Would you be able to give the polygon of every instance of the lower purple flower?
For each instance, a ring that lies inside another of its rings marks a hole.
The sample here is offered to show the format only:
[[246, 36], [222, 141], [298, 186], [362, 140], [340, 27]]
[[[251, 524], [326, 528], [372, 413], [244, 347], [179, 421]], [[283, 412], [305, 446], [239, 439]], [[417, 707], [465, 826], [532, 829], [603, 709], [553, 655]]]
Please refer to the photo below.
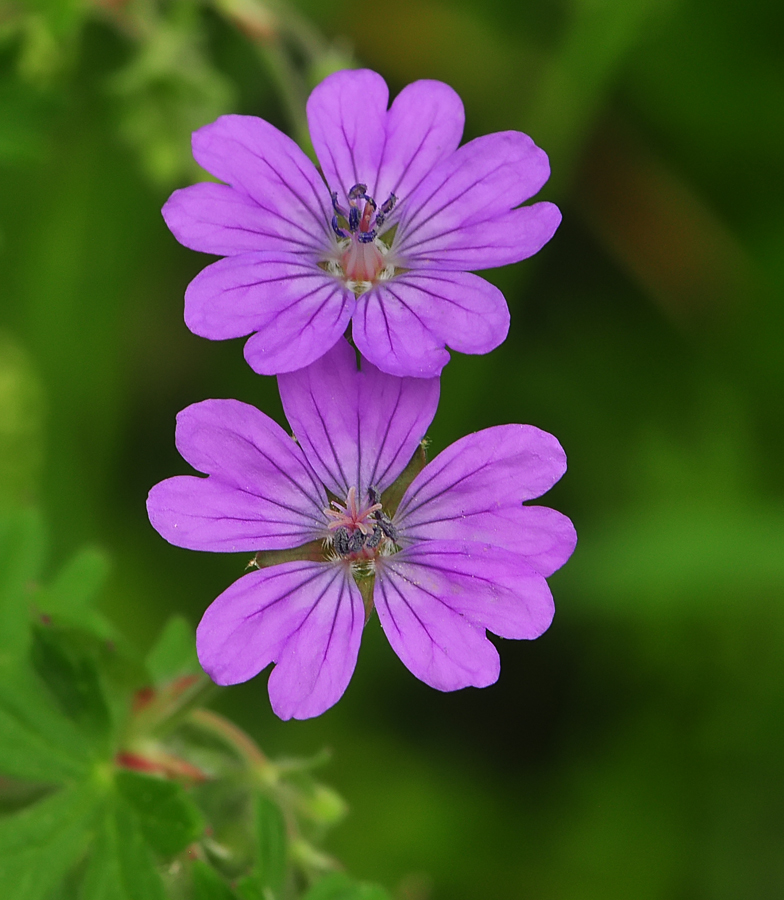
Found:
[[439, 379], [401, 378], [383, 373], [365, 360], [359, 371], [354, 350], [342, 340], [330, 352], [305, 369], [278, 377], [283, 406], [297, 441], [256, 408], [233, 400], [208, 400], [188, 407], [178, 417], [176, 444], [186, 461], [209, 477], [178, 476], [154, 486], [148, 500], [149, 519], [162, 536], [175, 545], [197, 550], [257, 552], [260, 568], [243, 576], [211, 603], [197, 629], [197, 648], [202, 666], [219, 685], [247, 681], [274, 661], [268, 688], [273, 709], [282, 719], [316, 717], [343, 695], [355, 667], [363, 627], [373, 607], [395, 652], [415, 676], [440, 691], [493, 684], [499, 676], [499, 655], [485, 631], [510, 639], [534, 639], [548, 628], [555, 609], [545, 578], [567, 561], [577, 540], [570, 520], [550, 508], [522, 504], [545, 493], [565, 472], [565, 456], [555, 437], [526, 424], [499, 426], [463, 437], [422, 468], [406, 488], [421, 452], [420, 444], [438, 405]]

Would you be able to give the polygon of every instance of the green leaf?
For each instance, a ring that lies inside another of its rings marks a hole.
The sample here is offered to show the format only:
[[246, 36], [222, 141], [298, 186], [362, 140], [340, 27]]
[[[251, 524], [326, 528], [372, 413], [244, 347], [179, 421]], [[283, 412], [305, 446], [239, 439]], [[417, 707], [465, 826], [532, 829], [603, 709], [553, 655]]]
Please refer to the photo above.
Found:
[[85, 547], [77, 553], [61, 571], [50, 587], [52, 594], [57, 597], [62, 607], [80, 611], [93, 603], [106, 580], [110, 567], [108, 558], [104, 552], [94, 547]]
[[286, 846], [285, 825], [281, 810], [274, 802], [264, 795], [258, 794], [255, 800], [256, 860], [252, 873], [238, 884], [239, 893], [246, 900], [255, 900], [259, 898], [270, 900], [281, 896], [286, 873]]
[[109, 804], [98, 832], [80, 894], [79, 900], [166, 900], [163, 883], [156, 870], [136, 816], [121, 798], [117, 797], [115, 802]]
[[172, 856], [182, 851], [203, 833], [204, 823], [198, 808], [178, 783], [148, 776], [130, 771], [120, 771], [115, 778], [117, 788], [137, 816], [142, 833], [150, 847], [164, 856]]
[[194, 629], [184, 617], [175, 615], [170, 618], [146, 660], [147, 668], [155, 685], [161, 685], [183, 675], [198, 674], [202, 671], [196, 654]]
[[305, 895], [303, 900], [392, 900], [388, 892], [379, 886], [357, 882], [344, 873], [331, 873], [314, 884]]
[[82, 857], [90, 841], [93, 824], [99, 808], [99, 795], [94, 786], [85, 784], [76, 788], [63, 790], [16, 814], [0, 819], [0, 896], [5, 900], [42, 900], [52, 892], [67, 873]]
[[96, 663], [81, 639], [82, 635], [74, 629], [36, 623], [33, 627], [32, 658], [34, 666], [64, 713], [97, 742], [105, 743], [111, 730], [111, 718], [100, 680]]
[[193, 864], [192, 870], [193, 888], [193, 900], [236, 900], [236, 895], [218, 872], [202, 860], [196, 859]]
[[0, 515], [0, 663], [7, 663], [19, 657], [24, 650], [28, 639], [29, 612], [30, 600], [44, 560], [46, 541], [44, 526], [38, 513], [33, 508], [5, 512]]
[[20, 669], [4, 675], [0, 683], [0, 773], [17, 778], [52, 783], [68, 781], [85, 775], [94, 756], [93, 750], [87, 738], [51, 701], [32, 671]]

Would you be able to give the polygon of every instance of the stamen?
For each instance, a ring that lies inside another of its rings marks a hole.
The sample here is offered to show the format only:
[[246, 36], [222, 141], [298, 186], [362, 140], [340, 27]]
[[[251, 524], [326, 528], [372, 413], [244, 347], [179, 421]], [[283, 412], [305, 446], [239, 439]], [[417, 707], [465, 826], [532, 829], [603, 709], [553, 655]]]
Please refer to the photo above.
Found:
[[339, 226], [338, 216], [336, 214], [332, 219], [332, 226], [333, 230], [338, 237], [342, 239], [350, 237], [348, 232], [347, 232]]
[[333, 208], [337, 215], [341, 216], [345, 219], [349, 218], [348, 217], [348, 211], [343, 208], [338, 202], [338, 196], [337, 192], [332, 192], [331, 196]]
[[348, 192], [348, 210], [338, 202], [338, 192], [331, 192], [332, 204], [336, 214], [332, 220], [332, 230], [339, 240], [344, 242], [339, 246], [340, 256], [335, 260], [347, 286], [358, 295], [369, 289], [379, 280], [384, 280], [394, 275], [394, 267], [387, 264], [384, 259], [388, 251], [388, 245], [379, 239], [379, 231], [397, 202], [397, 195], [391, 194], [379, 209], [373, 197], [367, 194], [367, 184], [357, 182]]

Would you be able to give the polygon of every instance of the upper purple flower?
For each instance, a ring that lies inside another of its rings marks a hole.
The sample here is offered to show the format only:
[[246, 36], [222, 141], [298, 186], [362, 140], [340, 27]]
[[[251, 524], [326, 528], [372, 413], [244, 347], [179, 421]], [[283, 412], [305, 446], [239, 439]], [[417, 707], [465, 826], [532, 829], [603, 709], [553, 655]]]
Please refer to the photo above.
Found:
[[548, 490], [565, 471], [565, 456], [555, 437], [529, 425], [505, 425], [468, 435], [449, 447], [423, 468], [401, 496], [395, 482], [415, 454], [438, 405], [439, 379], [401, 378], [385, 374], [364, 360], [358, 371], [354, 350], [343, 340], [309, 368], [279, 377], [281, 400], [297, 441], [258, 409], [234, 400], [209, 400], [192, 405], [179, 414], [175, 441], [185, 460], [209, 477], [183, 476], [168, 479], [151, 489], [147, 507], [152, 525], [171, 543], [192, 549], [215, 551], [277, 551], [296, 547], [283, 562], [244, 575], [210, 605], [197, 630], [197, 647], [202, 666], [219, 685], [245, 681], [275, 661], [268, 687], [273, 708], [281, 718], [307, 718], [320, 714], [341, 698], [356, 664], [362, 629], [374, 604], [391, 646], [412, 673], [441, 691], [492, 684], [499, 675], [499, 656], [484, 629], [506, 638], [536, 638], [550, 625], [554, 605], [545, 578], [562, 565], [573, 551], [576, 538], [570, 520], [550, 508], [522, 504]]
[[226, 257], [203, 270], [187, 287], [184, 319], [192, 332], [214, 340], [252, 335], [245, 348], [246, 361], [260, 374], [278, 374], [303, 368], [332, 348], [351, 322], [354, 342], [363, 355], [384, 372], [427, 378], [438, 374], [450, 358], [445, 345], [464, 353], [486, 353], [505, 339], [510, 317], [502, 292], [470, 271], [514, 263], [534, 254], [551, 238], [561, 219], [557, 207], [548, 202], [519, 206], [538, 192], [549, 176], [548, 157], [524, 134], [510, 130], [481, 137], [459, 147], [465, 116], [460, 98], [447, 84], [421, 80], [405, 87], [388, 110], [388, 89], [380, 75], [368, 70], [346, 70], [331, 75], [313, 91], [306, 106], [311, 137], [324, 177], [295, 143], [263, 119], [229, 114], [193, 133], [193, 153], [198, 164], [226, 184], [202, 183], [176, 191], [163, 208], [164, 219], [178, 240], [189, 248]]

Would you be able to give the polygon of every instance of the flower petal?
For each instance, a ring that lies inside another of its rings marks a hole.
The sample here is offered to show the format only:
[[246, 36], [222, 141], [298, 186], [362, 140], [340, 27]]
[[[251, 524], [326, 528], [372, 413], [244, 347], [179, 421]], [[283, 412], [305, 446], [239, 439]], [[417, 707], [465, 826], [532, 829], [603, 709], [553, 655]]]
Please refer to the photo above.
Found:
[[315, 166], [294, 141], [269, 123], [257, 117], [237, 115], [226, 115], [194, 132], [192, 141], [194, 158], [208, 172], [246, 195], [260, 207], [266, 217], [280, 217], [299, 229], [302, 243], [317, 247], [329, 246], [332, 211], [330, 196]]
[[425, 378], [438, 376], [450, 357], [444, 346], [444, 341], [435, 335], [423, 321], [421, 308], [410, 305], [411, 289], [394, 279], [379, 284], [360, 296], [352, 323], [352, 335], [357, 347], [363, 355], [382, 370], [392, 375]]
[[413, 591], [427, 596], [425, 603], [443, 606], [502, 637], [512, 639], [533, 639], [541, 635], [551, 624], [554, 613], [552, 596], [544, 576], [533, 569], [524, 558], [503, 548], [471, 541], [446, 541], [434, 540], [415, 544], [392, 556], [382, 558], [377, 564], [383, 579], [394, 576], [407, 599]]
[[[421, 471], [406, 491], [394, 519], [403, 539], [410, 540], [428, 537], [431, 523], [456, 520], [461, 517], [516, 507], [524, 501], [540, 496], [559, 480], [566, 468], [565, 454], [555, 437], [533, 426], [510, 424], [486, 429], [463, 437], [444, 450]], [[456, 533], [448, 537], [461, 537], [465, 535]]]
[[307, 458], [325, 485], [337, 495], [344, 497], [352, 485], [363, 495], [371, 485], [380, 491], [385, 490], [403, 470], [413, 455], [436, 411], [440, 387], [438, 379], [397, 378], [383, 373], [364, 359], [358, 371], [355, 352], [345, 340], [340, 340], [332, 350], [306, 369], [279, 376], [279, 389], [286, 416]]
[[383, 77], [367, 69], [336, 71], [322, 81], [312, 92], [307, 103], [307, 114], [310, 136], [330, 190], [340, 192], [344, 198], [355, 184], [364, 183], [370, 188], [375, 182], [384, 147], [388, 96], [388, 89]]
[[461, 147], [431, 171], [409, 198], [403, 211], [392, 250], [399, 257], [402, 267], [431, 264], [454, 269], [479, 269], [519, 261], [535, 253], [552, 235], [560, 220], [560, 213], [551, 203], [539, 204], [523, 209], [513, 209], [539, 191], [549, 176], [549, 165], [546, 154], [532, 143], [530, 137], [518, 132], [502, 132], [478, 138]]
[[294, 508], [279, 499], [248, 492], [223, 484], [214, 477], [179, 476], [165, 480], [153, 487], [148, 496], [147, 507], [151, 524], [170, 543], [187, 549], [217, 552], [254, 552], [265, 550], [293, 548], [324, 536], [323, 522], [317, 518], [317, 511], [311, 506], [307, 511]]
[[197, 649], [201, 665], [217, 684], [233, 684], [249, 680], [274, 660], [277, 664], [269, 679], [269, 692], [274, 711], [283, 719], [296, 718], [303, 719], [318, 715], [334, 704], [344, 693], [355, 667], [364, 621], [364, 611], [361, 597], [347, 567], [297, 560], [245, 575], [220, 595], [206, 611], [197, 629]]
[[568, 518], [555, 510], [540, 506], [525, 506], [519, 503], [514, 506], [499, 507], [489, 501], [485, 509], [475, 508], [465, 512], [440, 508], [435, 504], [426, 504], [411, 518], [417, 524], [406, 522], [405, 535], [407, 541], [447, 540], [452, 541], [465, 540], [481, 542], [505, 549], [523, 558], [540, 575], [549, 576], [569, 559], [575, 548], [577, 539], [574, 527]]
[[274, 421], [252, 406], [233, 400], [207, 400], [187, 408], [178, 415], [176, 441], [180, 454], [195, 468], [209, 475], [207, 479], [187, 476], [169, 479], [153, 487], [148, 499], [150, 521], [159, 533], [171, 543], [191, 549], [229, 552], [289, 548], [323, 536], [326, 522], [322, 510], [327, 504], [326, 494], [295, 442]]
[[[360, 326], [357, 330], [358, 344], [365, 354], [384, 370], [396, 371], [418, 362], [417, 368], [427, 370], [430, 359], [440, 360], [444, 344], [459, 352], [480, 354], [488, 352], [500, 345], [507, 336], [509, 325], [509, 310], [502, 293], [487, 281], [471, 273], [425, 270], [406, 273], [378, 286], [372, 296], [358, 301]], [[425, 329], [428, 337], [424, 347], [417, 346], [415, 338], [420, 328]], [[430, 336], [440, 347], [433, 351]], [[417, 357], [416, 351], [421, 349], [423, 356]]]
[[260, 250], [315, 254], [325, 245], [324, 234], [302, 226], [299, 221], [259, 205], [248, 195], [227, 185], [211, 183], [201, 183], [175, 191], [164, 206], [162, 212], [167, 225], [179, 242], [193, 250], [224, 256], [231, 256], [244, 252]]
[[432, 80], [420, 80], [406, 86], [395, 99], [386, 117], [385, 128], [386, 139], [374, 183], [369, 184], [370, 194], [381, 204], [393, 193], [401, 200], [405, 200], [434, 166], [456, 149], [462, 136], [465, 117], [462, 101], [456, 92], [445, 83]]
[[244, 253], [238, 256], [225, 258], [207, 267], [190, 283], [185, 296], [185, 320], [190, 330], [201, 336], [217, 340], [257, 333], [246, 346], [246, 358], [253, 369], [260, 374], [274, 374], [306, 366], [332, 346], [345, 331], [356, 304], [353, 293], [337, 280], [312, 263], [293, 254], [273, 253]]
[[486, 636], [484, 627], [472, 621], [449, 604], [449, 590], [428, 572], [423, 583], [418, 583], [417, 576], [423, 573], [422, 567], [407, 565], [405, 551], [377, 560], [374, 601], [382, 627], [393, 649], [407, 668], [419, 679], [438, 690], [451, 691], [469, 686], [484, 687], [496, 682], [500, 671], [499, 654]]

